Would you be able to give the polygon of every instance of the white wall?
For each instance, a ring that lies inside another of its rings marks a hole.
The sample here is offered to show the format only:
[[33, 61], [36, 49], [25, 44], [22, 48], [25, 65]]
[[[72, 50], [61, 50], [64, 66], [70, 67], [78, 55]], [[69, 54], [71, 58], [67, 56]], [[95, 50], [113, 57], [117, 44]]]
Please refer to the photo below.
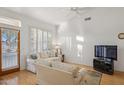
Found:
[[[122, 32], [124, 33], [124, 8], [93, 8], [87, 12], [80, 17], [75, 17], [69, 21], [61, 24], [58, 29], [58, 42], [61, 42], [62, 45], [61, 46], [63, 51], [65, 55], [65, 59], [68, 61], [82, 64], [86, 65], [91, 66], [93, 65], [94, 51], [94, 45], [100, 44], [113, 45], [111, 44], [118, 45], [118, 60], [119, 61], [115, 62], [115, 69], [120, 71], [124, 71], [124, 40], [120, 40], [118, 39], [118, 35], [121, 31]], [[83, 46], [82, 53], [80, 57], [77, 56], [77, 50], [78, 52], [77, 45], [79, 44]], [[84, 38], [84, 42], [83, 42], [76, 40], [76, 36], [80, 36]], [[85, 19], [87, 17], [91, 17], [91, 20], [89, 21], [84, 21], [84, 17]]]
[[20, 59], [21, 69], [25, 69], [26, 57], [27, 53], [28, 55], [29, 49], [29, 33], [30, 27], [35, 27], [40, 28], [44, 30], [51, 31], [55, 37], [54, 33], [56, 32], [56, 26], [43, 22], [42, 22], [38, 20], [36, 20], [32, 18], [27, 17], [17, 13], [11, 11], [5, 10], [7, 9], [0, 8], [0, 16], [4, 17], [8, 17], [17, 19], [21, 20], [22, 24], [21, 24], [22, 26], [20, 32], [20, 38], [21, 42], [20, 43], [21, 47], [20, 45], [21, 51], [20, 56], [21, 54]]

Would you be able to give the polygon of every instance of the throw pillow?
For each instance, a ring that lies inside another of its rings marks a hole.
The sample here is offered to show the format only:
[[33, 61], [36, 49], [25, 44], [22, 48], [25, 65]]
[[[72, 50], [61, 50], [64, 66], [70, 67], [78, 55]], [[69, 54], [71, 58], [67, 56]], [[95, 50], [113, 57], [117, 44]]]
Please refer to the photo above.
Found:
[[31, 54], [30, 57], [35, 60], [37, 59], [37, 55], [35, 54]]

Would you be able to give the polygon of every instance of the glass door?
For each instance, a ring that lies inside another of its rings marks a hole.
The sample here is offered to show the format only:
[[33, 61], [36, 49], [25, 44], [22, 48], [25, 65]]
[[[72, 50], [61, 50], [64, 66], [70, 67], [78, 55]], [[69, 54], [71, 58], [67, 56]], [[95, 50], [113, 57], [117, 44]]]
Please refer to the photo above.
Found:
[[8, 73], [19, 70], [20, 66], [20, 43], [19, 45], [20, 40], [19, 42], [20, 34], [19, 36], [20, 32], [18, 31], [13, 29], [1, 28], [0, 31], [1, 29], [0, 33], [1, 43], [0, 41], [1, 45], [0, 43], [1, 53], [1, 73]]

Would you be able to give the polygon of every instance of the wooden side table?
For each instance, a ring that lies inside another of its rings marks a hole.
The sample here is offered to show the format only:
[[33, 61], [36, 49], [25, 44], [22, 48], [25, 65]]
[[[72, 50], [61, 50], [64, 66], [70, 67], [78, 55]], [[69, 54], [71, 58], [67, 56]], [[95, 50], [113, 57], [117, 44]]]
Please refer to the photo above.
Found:
[[64, 62], [64, 53], [61, 58], [61, 61]]

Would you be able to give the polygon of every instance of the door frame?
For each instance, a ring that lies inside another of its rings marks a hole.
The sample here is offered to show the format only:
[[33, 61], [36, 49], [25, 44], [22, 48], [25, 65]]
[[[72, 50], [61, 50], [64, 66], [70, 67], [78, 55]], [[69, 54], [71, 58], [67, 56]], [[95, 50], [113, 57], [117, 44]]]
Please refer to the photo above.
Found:
[[11, 69], [6, 71], [2, 71], [2, 30], [1, 29], [3, 28], [8, 29], [15, 30], [17, 29], [14, 29], [2, 27], [0, 27], [0, 71], [0, 75], [4, 75], [14, 72], [21, 70], [20, 69], [20, 30], [18, 30], [16, 31], [19, 31], [18, 34], [18, 47], [17, 52], [18, 50], [17, 54], [18, 52], [18, 68]]

